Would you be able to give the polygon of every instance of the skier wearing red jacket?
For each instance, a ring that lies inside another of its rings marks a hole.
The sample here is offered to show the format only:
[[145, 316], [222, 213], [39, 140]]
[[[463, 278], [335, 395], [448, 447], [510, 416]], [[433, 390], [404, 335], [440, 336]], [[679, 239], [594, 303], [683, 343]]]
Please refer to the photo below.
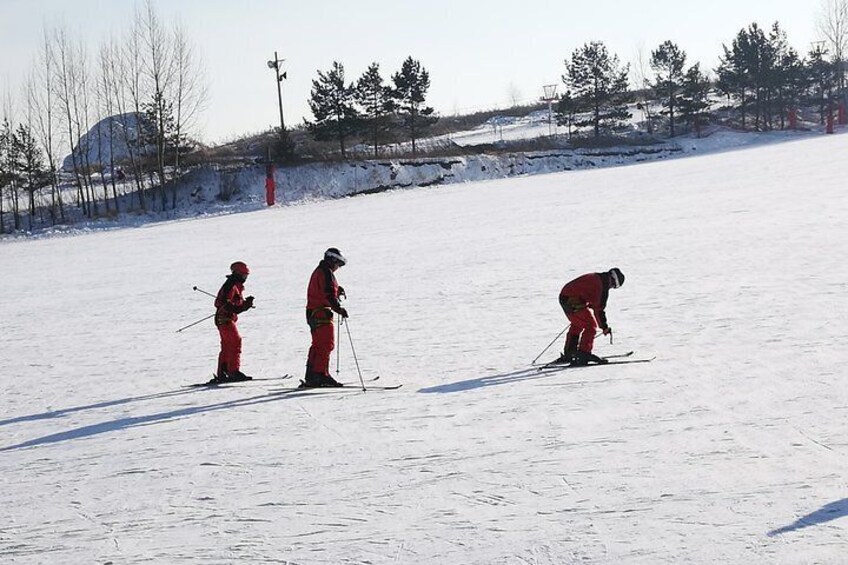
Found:
[[220, 335], [221, 343], [221, 349], [218, 359], [218, 368], [215, 376], [211, 382], [216, 383], [249, 380], [252, 379], [240, 371], [240, 360], [242, 344], [242, 339], [236, 325], [239, 314], [253, 307], [254, 296], [243, 297], [244, 284], [250, 272], [248, 266], [244, 262], [238, 261], [230, 266], [231, 274], [227, 276], [226, 280], [218, 292], [215, 301], [216, 312], [214, 320]]
[[303, 387], [334, 387], [343, 386], [329, 375], [330, 356], [335, 346], [333, 312], [346, 319], [349, 315], [339, 302], [339, 296], [345, 296], [344, 289], [338, 285], [334, 272], [346, 264], [346, 260], [338, 249], [329, 247], [311, 276], [307, 291], [306, 318], [311, 331], [312, 341], [307, 360], [305, 380], [302, 384]]
[[625, 276], [619, 268], [613, 268], [606, 272], [585, 274], [567, 283], [562, 289], [559, 296], [559, 302], [570, 323], [563, 355], [555, 362], [576, 365], [585, 365], [589, 363], [605, 363], [608, 362], [592, 353], [596, 330], [600, 326], [605, 336], [613, 332], [608, 324], [605, 310], [607, 305], [609, 290], [622, 287]]

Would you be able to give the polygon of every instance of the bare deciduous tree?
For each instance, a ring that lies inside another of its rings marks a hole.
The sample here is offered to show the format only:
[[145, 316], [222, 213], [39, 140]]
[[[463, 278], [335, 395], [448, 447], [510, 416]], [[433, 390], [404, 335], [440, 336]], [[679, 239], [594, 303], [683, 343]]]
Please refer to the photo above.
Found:
[[73, 103], [77, 132], [77, 146], [80, 152], [80, 159], [82, 166], [82, 172], [90, 205], [90, 215], [93, 217], [98, 215], [98, 202], [92, 177], [93, 167], [91, 160], [92, 148], [92, 137], [90, 133], [92, 121], [91, 80], [87, 49], [81, 39], [74, 43], [74, 58], [76, 81], [76, 87], [73, 91]]
[[35, 63], [29, 83], [27, 100], [29, 105], [33, 108], [35, 133], [47, 158], [47, 166], [51, 188], [50, 211], [51, 221], [54, 225], [57, 220], [65, 222], [65, 215], [62, 195], [59, 189], [57, 173], [59, 167], [58, 158], [62, 147], [59, 142], [56, 100], [55, 93], [55, 64], [53, 46], [49, 36], [49, 32], [45, 29], [43, 33], [43, 41], [41, 50]]
[[173, 50], [173, 38], [167, 32], [156, 11], [152, 0], [146, 0], [138, 14], [137, 23], [140, 27], [144, 56], [142, 60], [142, 68], [146, 89], [149, 94], [143, 105], [146, 118], [151, 122], [147, 137], [151, 137], [155, 148], [155, 164], [159, 183], [161, 206], [164, 211], [166, 203], [165, 186], [166, 178], [165, 169], [167, 120], [172, 110], [167, 95], [171, 88], [174, 77]]
[[832, 54], [833, 60], [838, 71], [837, 77], [839, 92], [844, 96], [846, 84], [845, 77], [846, 54], [848, 50], [848, 0], [822, 0], [822, 11], [817, 22], [817, 31], [826, 43], [828, 51]]
[[[115, 114], [115, 98], [114, 91], [118, 84], [115, 75], [115, 60], [117, 56], [115, 44], [111, 41], [101, 44], [98, 55], [99, 66], [98, 70], [96, 96], [98, 104], [98, 114], [104, 118], [98, 121], [97, 129], [98, 159], [101, 169], [101, 182], [104, 192], [104, 199], [108, 212], [109, 206], [108, 192], [109, 188], [102, 168], [106, 165], [104, 155], [104, 127], [108, 145], [108, 168], [115, 213], [119, 212], [117, 189], [115, 181], [115, 137], [116, 133]], [[105, 119], [106, 124], [102, 124]]]
[[136, 185], [136, 192], [140, 209], [144, 212], [147, 208], [145, 189], [145, 169], [143, 159], [143, 147], [140, 117], [142, 96], [141, 77], [141, 31], [137, 16], [128, 32], [121, 49], [115, 75], [119, 83], [115, 93], [115, 102], [126, 150], [132, 171], [132, 177]]
[[[181, 24], [176, 24], [173, 30], [173, 57], [174, 79], [169, 97], [173, 102], [174, 108], [173, 157], [173, 166], [178, 175], [181, 170], [181, 158], [185, 145], [185, 141], [192, 129], [196, 126], [197, 120], [208, 99], [208, 92], [204, 78], [205, 72], [201, 61], [190, 42], [184, 29]], [[176, 186], [172, 193], [172, 207], [176, 207]]]
[[654, 121], [654, 117], [652, 104], [654, 103], [653, 89], [651, 87], [651, 76], [649, 73], [649, 60], [645, 54], [644, 45], [639, 45], [636, 50], [633, 63], [631, 69], [636, 97], [637, 107], [643, 114], [648, 134], [653, 134]]
[[94, 213], [89, 197], [90, 191], [84, 171], [84, 164], [81, 156], [83, 152], [80, 125], [79, 95], [80, 83], [79, 75], [81, 63], [78, 59], [79, 50], [75, 48], [64, 28], [57, 28], [53, 34], [52, 39], [56, 65], [55, 83], [56, 89], [56, 96], [64, 125], [67, 144], [71, 150], [70, 154], [73, 172], [77, 188], [77, 204], [90, 218]]
[[507, 92], [509, 100], [512, 106], [517, 106], [521, 103], [522, 99], [522, 94], [520, 89], [516, 83], [510, 82], [507, 88]]

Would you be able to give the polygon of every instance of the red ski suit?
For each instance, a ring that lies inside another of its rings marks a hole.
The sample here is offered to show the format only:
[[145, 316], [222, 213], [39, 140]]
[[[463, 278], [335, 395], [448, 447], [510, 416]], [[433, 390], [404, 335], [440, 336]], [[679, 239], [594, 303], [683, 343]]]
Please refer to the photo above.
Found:
[[240, 370], [240, 358], [242, 346], [242, 339], [236, 325], [238, 314], [247, 309], [243, 295], [243, 281], [235, 275], [229, 275], [216, 296], [215, 303], [216, 308], [215, 323], [220, 334], [221, 346], [218, 361], [218, 375], [223, 371], [230, 373]]
[[322, 260], [312, 274], [307, 288], [306, 319], [311, 331], [312, 341], [308, 354], [307, 369], [318, 374], [329, 376], [330, 356], [335, 347], [333, 312], [340, 312], [341, 308], [339, 301], [339, 286], [327, 260]]
[[570, 339], [575, 341], [579, 340], [578, 350], [587, 354], [592, 352], [597, 327], [604, 329], [608, 328], [605, 310], [608, 298], [610, 285], [609, 278], [605, 273], [589, 273], [581, 276], [567, 283], [560, 292], [559, 302], [571, 324], [566, 339], [566, 345]]

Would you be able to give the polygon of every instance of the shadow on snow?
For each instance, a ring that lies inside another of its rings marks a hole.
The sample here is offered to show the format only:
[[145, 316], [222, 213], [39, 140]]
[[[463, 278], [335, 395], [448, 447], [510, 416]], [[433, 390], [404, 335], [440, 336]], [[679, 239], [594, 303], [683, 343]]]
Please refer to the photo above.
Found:
[[844, 517], [848, 515], [848, 498], [832, 502], [811, 513], [799, 518], [792, 524], [773, 530], [767, 534], [770, 537], [818, 525]]
[[[175, 420], [193, 415], [238, 407], [257, 405], [286, 398], [294, 398], [306, 395], [316, 395], [314, 390], [300, 392], [288, 390], [283, 392], [272, 392], [248, 398], [239, 399], [202, 406], [195, 406], [144, 416], [124, 418], [81, 427], [45, 436], [2, 448], [0, 450], [2, 452], [84, 438], [110, 432]], [[149, 397], [165, 396], [180, 394], [193, 391], [173, 391], [169, 393], [161, 393]], [[68, 409], [66, 412], [76, 411], [101, 405]], [[123, 403], [122, 401], [101, 403], [106, 406]], [[124, 399], [128, 402], [137, 399]], [[148, 397], [137, 397], [143, 399]]]
[[446, 393], [459, 392], [474, 389], [507, 384], [528, 380], [544, 378], [550, 376], [559, 372], [564, 367], [551, 368], [542, 370], [538, 367], [533, 367], [511, 372], [493, 375], [446, 384], [423, 388], [417, 391], [423, 393]]
[[0, 427], [18, 423], [35, 421], [61, 417], [78, 412], [95, 409], [104, 408], [137, 402], [185, 394], [193, 391], [186, 389], [146, 395], [106, 401], [82, 406], [49, 411], [38, 414], [26, 415], [3, 420], [0, 420]]

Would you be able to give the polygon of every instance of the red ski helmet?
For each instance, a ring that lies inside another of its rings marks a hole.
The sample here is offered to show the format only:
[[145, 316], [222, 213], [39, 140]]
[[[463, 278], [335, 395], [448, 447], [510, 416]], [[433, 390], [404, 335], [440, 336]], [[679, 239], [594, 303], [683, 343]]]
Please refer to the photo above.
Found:
[[246, 278], [250, 273], [248, 266], [244, 262], [238, 261], [231, 264], [230, 268], [232, 273]]

